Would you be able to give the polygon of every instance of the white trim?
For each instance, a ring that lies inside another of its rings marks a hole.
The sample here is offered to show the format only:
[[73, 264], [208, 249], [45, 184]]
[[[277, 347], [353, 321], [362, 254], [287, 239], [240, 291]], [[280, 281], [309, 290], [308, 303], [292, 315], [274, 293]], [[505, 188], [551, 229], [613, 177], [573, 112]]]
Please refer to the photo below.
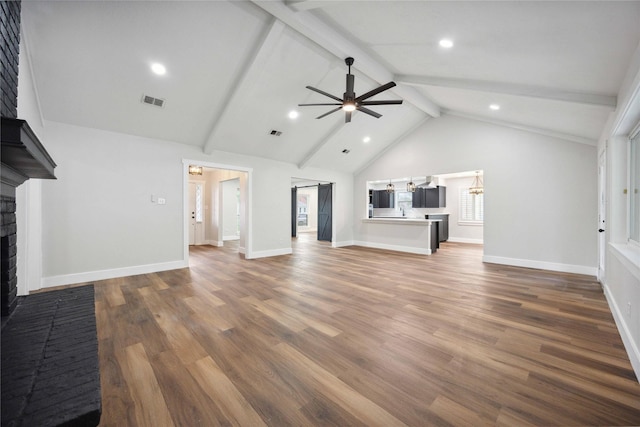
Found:
[[420, 248], [386, 244], [373, 242], [359, 241], [355, 241], [352, 243], [356, 246], [361, 246], [371, 248], [381, 249], [402, 252], [417, 254], [422, 255], [429, 255], [433, 252], [429, 249]]
[[351, 241], [336, 242], [332, 242], [331, 247], [334, 248], [338, 248], [343, 247], [352, 246], [355, 244], [353, 240], [349, 240]]
[[218, 247], [222, 247], [224, 244], [224, 242], [222, 241], [209, 240], [205, 240], [204, 243], [204, 245], [209, 245]]
[[162, 263], [135, 266], [79, 273], [46, 277], [42, 278], [42, 288], [52, 287], [82, 283], [138, 275], [185, 268], [189, 267], [188, 261], [181, 260]]
[[462, 238], [454, 237], [449, 236], [447, 242], [461, 243], [480, 244], [484, 244], [483, 239]]
[[638, 344], [634, 340], [633, 336], [626, 323], [620, 309], [616, 303], [615, 299], [607, 285], [603, 284], [604, 293], [608, 303], [624, 345], [631, 364], [638, 380], [640, 383], [640, 350]]
[[286, 255], [290, 255], [293, 253], [292, 248], [283, 248], [281, 249], [277, 249], [261, 251], [253, 251], [250, 256], [245, 256], [246, 259], [254, 259], [268, 257]]
[[483, 262], [529, 268], [546, 270], [569, 273], [589, 275], [595, 277], [597, 274], [597, 267], [593, 266], [586, 266], [556, 263], [550, 262], [531, 260], [511, 258], [483, 255]]

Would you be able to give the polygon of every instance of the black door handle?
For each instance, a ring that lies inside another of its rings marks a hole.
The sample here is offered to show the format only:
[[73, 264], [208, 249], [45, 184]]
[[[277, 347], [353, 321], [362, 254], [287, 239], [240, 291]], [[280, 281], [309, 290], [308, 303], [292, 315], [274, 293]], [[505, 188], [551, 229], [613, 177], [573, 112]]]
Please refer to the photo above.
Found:
[[606, 230], [602, 229], [598, 229], [598, 232], [602, 233], [603, 232]]

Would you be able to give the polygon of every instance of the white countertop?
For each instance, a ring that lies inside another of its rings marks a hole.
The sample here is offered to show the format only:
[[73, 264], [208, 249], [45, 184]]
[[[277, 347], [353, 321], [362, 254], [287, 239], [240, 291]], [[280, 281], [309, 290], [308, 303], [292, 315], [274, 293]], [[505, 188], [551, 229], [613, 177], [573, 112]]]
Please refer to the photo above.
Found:
[[366, 218], [361, 221], [368, 223], [396, 224], [419, 225], [430, 225], [434, 222], [440, 222], [443, 220], [427, 219], [421, 218], [399, 217], [380, 217], [376, 218]]

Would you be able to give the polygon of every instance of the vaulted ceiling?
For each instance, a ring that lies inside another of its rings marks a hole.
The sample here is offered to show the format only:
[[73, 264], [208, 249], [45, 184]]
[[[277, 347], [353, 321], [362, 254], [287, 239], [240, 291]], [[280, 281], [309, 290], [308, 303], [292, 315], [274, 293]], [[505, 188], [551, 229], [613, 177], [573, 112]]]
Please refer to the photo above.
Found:
[[[559, 137], [570, 141], [595, 145], [609, 115], [617, 106], [616, 97], [640, 40], [640, 1], [582, 1], [447, 2], [425, 1], [69, 1], [22, 1], [23, 45], [27, 48], [42, 114], [44, 119], [193, 145], [208, 153], [218, 150], [258, 156], [308, 166], [355, 172], [427, 120], [436, 120], [441, 114], [452, 114]], [[404, 104], [370, 107], [382, 115], [379, 119], [357, 112], [347, 124], [342, 111], [314, 119], [334, 107], [297, 107], [299, 103], [334, 102], [304, 87], [310, 85], [342, 98], [345, 89], [346, 57], [354, 57], [355, 93], [360, 94], [393, 80], [397, 86], [371, 99], [402, 99]], [[143, 95], [164, 99], [163, 108], [142, 103]], [[149, 70], [155, 62], [164, 64], [168, 72], [160, 77]], [[444, 48], [438, 44], [441, 39], [451, 39], [454, 47]], [[287, 116], [292, 110], [300, 112], [294, 120]], [[500, 110], [489, 109], [490, 104], [500, 105]]]

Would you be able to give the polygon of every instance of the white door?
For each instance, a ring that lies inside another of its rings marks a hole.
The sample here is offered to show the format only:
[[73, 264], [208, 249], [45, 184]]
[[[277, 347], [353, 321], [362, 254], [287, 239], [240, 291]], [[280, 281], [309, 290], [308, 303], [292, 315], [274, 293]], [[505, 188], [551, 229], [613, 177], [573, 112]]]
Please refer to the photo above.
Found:
[[599, 155], [598, 176], [598, 256], [598, 262], [597, 279], [602, 283], [604, 279], [605, 271], [606, 239], [606, 187], [606, 149]]
[[189, 182], [189, 200], [187, 213], [187, 217], [189, 233], [189, 245], [197, 245], [202, 244], [204, 238], [203, 215], [204, 215], [203, 208], [203, 201], [204, 187], [203, 183], [197, 182]]

